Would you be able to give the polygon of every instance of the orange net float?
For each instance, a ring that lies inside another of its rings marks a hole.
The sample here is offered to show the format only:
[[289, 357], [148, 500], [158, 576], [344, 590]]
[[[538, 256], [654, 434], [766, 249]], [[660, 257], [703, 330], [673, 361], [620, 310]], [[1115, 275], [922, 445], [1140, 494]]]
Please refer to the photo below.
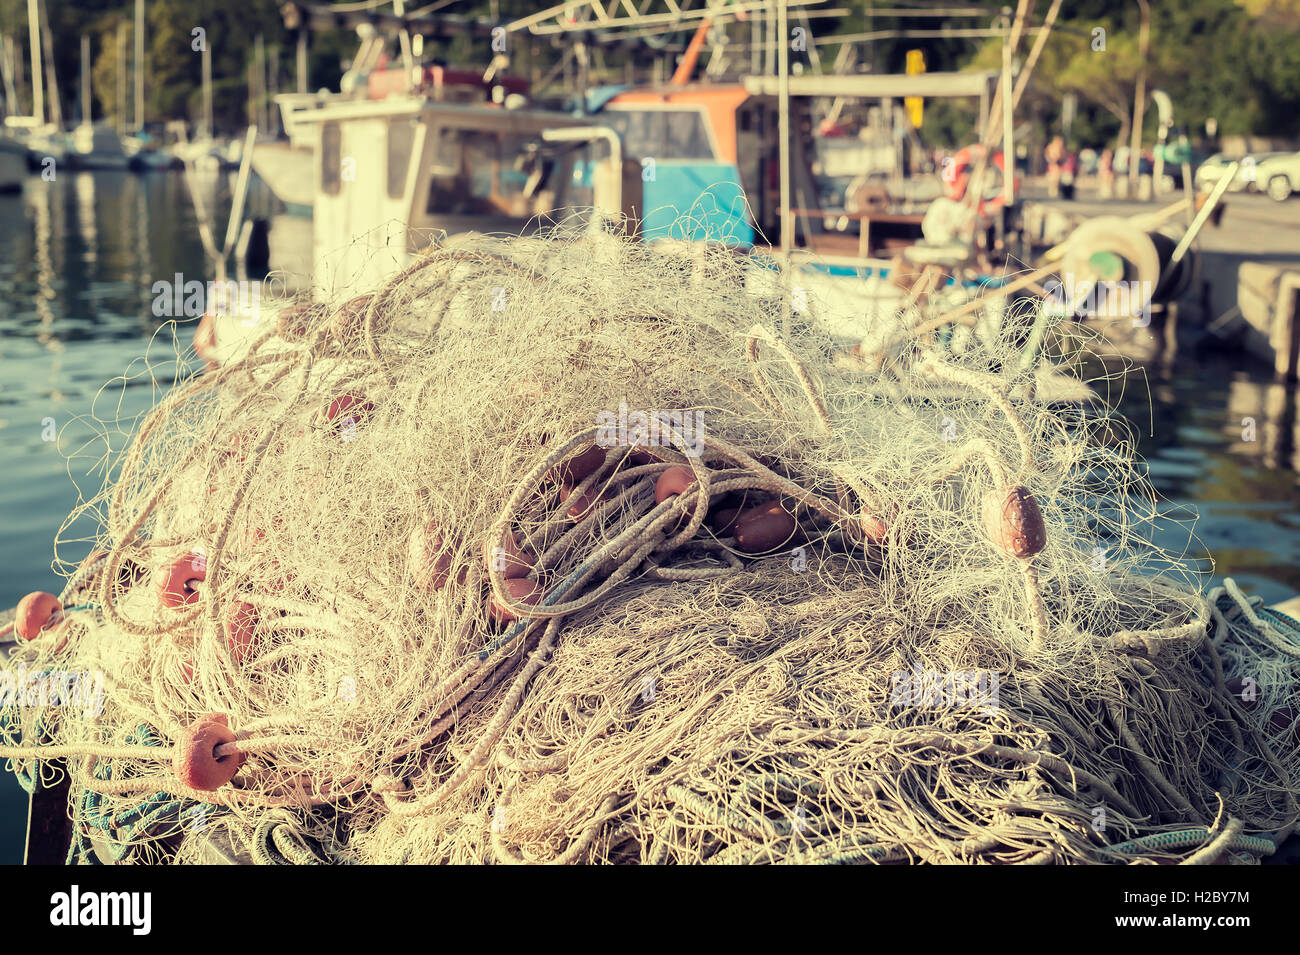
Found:
[[1042, 550], [1046, 543], [1046, 530], [1041, 511], [1033, 494], [1021, 485], [993, 490], [985, 493], [982, 504], [982, 518], [985, 531], [995, 547], [1008, 556], [1024, 559], [1031, 558]]
[[157, 586], [160, 602], [171, 610], [192, 604], [201, 597], [197, 585], [206, 580], [206, 556], [201, 550], [193, 550], [179, 557], [160, 573]]
[[210, 312], [205, 312], [196, 327], [193, 338], [193, 346], [196, 353], [210, 371], [220, 367], [217, 358], [217, 344], [214, 314]]
[[[667, 469], [657, 479], [654, 492], [656, 504], [661, 504], [670, 497], [688, 493], [693, 487], [698, 491], [695, 472], [688, 466], [675, 466]], [[694, 513], [695, 505], [691, 504], [685, 508], [676, 524], [665, 529], [670, 534], [675, 534], [687, 525]]]
[[[505, 595], [511, 603], [532, 606], [540, 602], [543, 596], [543, 586], [537, 581], [524, 578], [506, 579], [504, 587]], [[518, 619], [514, 612], [497, 600], [494, 596], [490, 603], [489, 610], [493, 619], [500, 624], [509, 624]]]
[[14, 629], [19, 637], [27, 641], [34, 640], [48, 630], [52, 632], [63, 620], [63, 606], [60, 600], [52, 594], [38, 591], [27, 594], [20, 601], [16, 609]]
[[567, 516], [576, 523], [580, 523], [588, 517], [595, 507], [612, 499], [606, 492], [597, 487], [592, 487], [574, 496], [575, 487], [566, 484], [561, 487], [561, 500], [570, 502], [566, 512]]
[[175, 744], [173, 759], [173, 771], [180, 782], [191, 789], [207, 792], [214, 791], [230, 782], [241, 768], [245, 760], [244, 754], [236, 750], [228, 755], [218, 755], [217, 748], [226, 744], [235, 744], [237, 737], [229, 727], [227, 714], [205, 714], [180, 733]]
[[489, 546], [486, 556], [489, 574], [495, 567], [499, 567], [507, 580], [524, 579], [532, 572], [536, 556], [532, 551], [519, 545], [517, 538], [513, 531], [507, 531], [499, 548]]
[[364, 395], [349, 393], [345, 393], [334, 398], [328, 408], [327, 417], [335, 431], [342, 431], [350, 420], [354, 426], [362, 425], [373, 412], [376, 406]]
[[454, 554], [445, 542], [437, 521], [429, 520], [413, 530], [408, 538], [407, 557], [415, 583], [416, 589], [430, 593], [444, 587], [450, 578]]
[[260, 615], [256, 607], [247, 601], [236, 601], [227, 607], [224, 616], [224, 628], [228, 647], [235, 661], [242, 661], [248, 654], [253, 643]]
[[780, 502], [775, 501], [750, 509], [738, 517], [734, 530], [737, 549], [750, 554], [757, 554], [771, 551], [791, 541], [795, 535], [797, 523], [793, 514]]
[[557, 465], [552, 471], [560, 484], [573, 488], [600, 468], [606, 462], [607, 450], [597, 445], [593, 445]]

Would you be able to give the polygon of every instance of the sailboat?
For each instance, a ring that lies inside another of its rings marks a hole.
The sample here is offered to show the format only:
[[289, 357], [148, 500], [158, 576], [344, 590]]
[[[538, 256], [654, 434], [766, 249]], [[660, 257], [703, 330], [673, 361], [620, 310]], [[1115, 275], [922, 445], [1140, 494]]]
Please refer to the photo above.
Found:
[[[58, 92], [52, 64], [48, 63], [41, 40], [43, 17], [39, 0], [27, 0], [28, 11], [33, 107], [31, 116], [6, 116], [5, 125], [8, 132], [6, 154], [13, 153], [13, 140], [16, 139], [24, 146], [28, 168], [41, 169], [51, 159], [57, 164], [64, 162], [68, 141], [61, 127], [58, 102]], [[45, 86], [47, 69], [51, 88], [47, 100]]]
[[128, 157], [120, 137], [110, 124], [102, 122], [97, 124], [92, 121], [91, 82], [89, 62], [89, 37], [84, 35], [81, 39], [81, 123], [73, 130], [68, 157], [69, 163], [76, 169], [126, 169], [128, 162]]

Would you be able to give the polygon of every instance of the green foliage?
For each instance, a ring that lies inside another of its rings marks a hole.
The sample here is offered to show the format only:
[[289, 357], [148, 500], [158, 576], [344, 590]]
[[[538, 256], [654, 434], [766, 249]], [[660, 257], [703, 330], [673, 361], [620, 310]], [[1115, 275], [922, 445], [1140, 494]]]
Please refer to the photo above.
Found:
[[[1148, 89], [1162, 88], [1174, 99], [1176, 122], [1197, 134], [1208, 117], [1216, 117], [1221, 133], [1300, 135], [1300, 0], [1151, 0], [1151, 35], [1147, 66]], [[280, 0], [146, 0], [147, 116], [152, 120], [199, 116], [200, 63], [191, 43], [191, 30], [204, 27], [212, 51], [217, 123], [230, 129], [246, 122], [248, 68], [258, 33], [264, 35], [269, 58], [279, 49], [280, 89], [293, 89], [294, 51], [279, 14]], [[1078, 145], [1103, 145], [1127, 130], [1140, 58], [1138, 54], [1139, 3], [1134, 0], [1067, 0], [1019, 109], [1018, 118], [1045, 137], [1058, 129], [1063, 95], [1073, 91], [1081, 100], [1072, 133]], [[131, 63], [133, 0], [46, 0], [54, 39], [55, 56], [65, 115], [75, 113], [80, 33], [92, 35], [96, 115], [118, 111], [118, 23], [128, 23], [127, 60]], [[878, 72], [902, 71], [907, 49], [922, 49], [930, 71], [1001, 67], [1000, 39], [941, 38], [884, 38], [858, 44], [859, 62]], [[868, 15], [875, 0], [839, 0], [851, 13], [837, 20], [811, 19], [812, 32], [819, 38], [905, 28], [938, 28], [943, 19]], [[336, 87], [342, 61], [357, 45], [349, 30], [311, 35], [310, 88]], [[927, 104], [925, 134], [936, 143], [968, 142], [974, 127], [974, 106], [968, 102]], [[538, 10], [535, 0], [458, 0], [445, 12], [507, 20]], [[485, 40], [460, 38], [430, 52], [450, 64], [486, 63], [491, 56]], [[563, 44], [515, 37], [517, 72], [535, 51], [543, 68], [559, 59]], [[0, 30], [26, 42], [26, 0], [0, 0]], [[989, 16], [950, 18], [952, 27], [991, 26], [1009, 0], [974, 0]], [[602, 60], [618, 75], [627, 52], [603, 50]], [[1093, 30], [1105, 29], [1105, 50], [1093, 50]], [[1149, 143], [1157, 120], [1149, 110], [1144, 131]], [[830, 61], [839, 50], [833, 45], [822, 47], [823, 60]], [[1049, 0], [1038, 0], [1035, 19], [1043, 17]], [[1022, 62], [1033, 37], [1027, 35], [1018, 54]]]

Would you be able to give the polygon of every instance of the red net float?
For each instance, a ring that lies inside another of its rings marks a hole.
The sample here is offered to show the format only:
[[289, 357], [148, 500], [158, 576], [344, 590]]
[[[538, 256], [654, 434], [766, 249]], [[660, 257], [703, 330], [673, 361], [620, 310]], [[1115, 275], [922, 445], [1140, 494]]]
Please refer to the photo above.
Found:
[[228, 727], [228, 717], [224, 714], [207, 714], [200, 717], [188, 728], [182, 731], [174, 746], [173, 769], [178, 780], [189, 788], [201, 791], [214, 791], [230, 782], [243, 765], [244, 755], [236, 751], [228, 755], [219, 755], [215, 752], [219, 746], [236, 742], [236, 734]]
[[194, 550], [179, 557], [163, 571], [159, 578], [158, 585], [159, 598], [164, 606], [173, 609], [192, 604], [201, 597], [197, 586], [206, 580], [206, 556], [202, 551]]
[[593, 473], [604, 463], [606, 456], [606, 449], [593, 445], [560, 463], [555, 469], [556, 476], [562, 484], [571, 487], [576, 486]]
[[20, 638], [29, 641], [34, 640], [44, 632], [52, 629], [62, 621], [62, 604], [56, 596], [45, 592], [32, 592], [23, 597], [17, 606], [14, 624], [14, 630]]
[[[541, 584], [537, 581], [520, 578], [505, 580], [504, 592], [513, 604], [535, 605], [542, 599], [543, 593]], [[502, 624], [513, 623], [517, 618], [514, 612], [500, 603], [494, 596], [490, 603], [490, 612], [493, 619]]]
[[[580, 522], [586, 518], [596, 506], [611, 498], [598, 487], [591, 487], [572, 499], [567, 510], [567, 515], [576, 522]], [[562, 500], [568, 500], [573, 491], [573, 487], [565, 484], [562, 488]]]
[[206, 311], [196, 327], [193, 339], [193, 345], [196, 353], [210, 370], [218, 368], [215, 319], [212, 313]]
[[225, 613], [224, 624], [227, 644], [234, 659], [239, 662], [247, 656], [253, 642], [259, 618], [257, 607], [245, 601], [239, 601], [228, 607]]
[[449, 581], [453, 558], [452, 550], [447, 546], [437, 523], [430, 519], [422, 526], [416, 528], [408, 539], [408, 559], [417, 589], [430, 593], [440, 589]]
[[656, 503], [660, 503], [672, 496], [683, 493], [696, 482], [695, 474], [689, 467], [678, 466], [669, 468], [662, 473], [656, 482], [655, 489], [655, 497]]
[[984, 529], [994, 546], [1007, 555], [1023, 559], [1029, 558], [1040, 552], [1046, 544], [1046, 531], [1040, 508], [1032, 493], [1021, 485], [988, 491], [983, 498], [982, 515]]
[[523, 579], [532, 571], [535, 555], [527, 549], [520, 546], [514, 533], [509, 530], [499, 545], [489, 542], [485, 557], [488, 573], [500, 569], [507, 580]]
[[772, 551], [793, 539], [796, 528], [796, 522], [793, 515], [779, 502], [771, 502], [745, 511], [737, 520], [735, 526], [736, 548], [744, 552], [754, 554]]
[[365, 396], [352, 393], [346, 393], [333, 399], [330, 404], [327, 412], [327, 416], [336, 431], [342, 430], [350, 420], [355, 425], [361, 425], [374, 410], [374, 404]]

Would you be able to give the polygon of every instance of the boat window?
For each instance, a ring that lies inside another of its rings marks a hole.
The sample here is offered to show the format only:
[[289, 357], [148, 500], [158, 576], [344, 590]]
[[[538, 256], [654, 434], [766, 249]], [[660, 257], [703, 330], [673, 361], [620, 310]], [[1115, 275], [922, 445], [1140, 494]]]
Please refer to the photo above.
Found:
[[521, 169], [521, 161], [530, 137], [464, 129], [444, 128], [438, 131], [435, 160], [431, 167], [432, 177], [429, 207], [430, 213], [529, 215], [528, 202], [524, 192], [528, 177]]
[[321, 190], [327, 195], [335, 195], [339, 194], [341, 175], [341, 132], [337, 123], [324, 123], [321, 133]]
[[714, 159], [702, 112], [696, 109], [664, 109], [638, 110], [608, 109], [603, 115], [604, 122], [620, 134], [625, 152], [633, 158], [680, 159]]
[[409, 119], [395, 119], [389, 123], [388, 137], [387, 194], [390, 199], [400, 199], [404, 195], [411, 154], [415, 138], [416, 126], [414, 121]]

